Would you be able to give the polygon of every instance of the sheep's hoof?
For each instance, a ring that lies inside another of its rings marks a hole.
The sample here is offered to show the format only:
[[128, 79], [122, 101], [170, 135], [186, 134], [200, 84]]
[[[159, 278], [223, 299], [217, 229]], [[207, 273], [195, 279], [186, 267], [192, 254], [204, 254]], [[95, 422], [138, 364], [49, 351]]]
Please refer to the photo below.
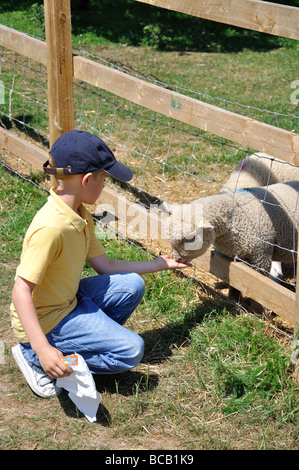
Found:
[[241, 292], [235, 288], [234, 288], [230, 286], [229, 289], [229, 300], [234, 301], [240, 301], [241, 297]]
[[215, 288], [219, 290], [226, 289], [230, 288], [229, 287], [229, 284], [224, 281], [220, 281], [215, 284]]

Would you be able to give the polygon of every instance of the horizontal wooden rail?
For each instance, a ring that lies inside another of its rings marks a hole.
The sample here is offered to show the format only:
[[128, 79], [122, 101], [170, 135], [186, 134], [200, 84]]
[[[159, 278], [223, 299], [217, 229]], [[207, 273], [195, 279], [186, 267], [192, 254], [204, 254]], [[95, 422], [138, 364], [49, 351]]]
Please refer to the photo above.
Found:
[[134, 0], [136, 1], [163, 8], [214, 21], [274, 35], [299, 40], [299, 8], [257, 0]]
[[42, 148], [39, 147], [31, 142], [24, 139], [12, 132], [0, 127], [0, 148], [4, 149], [21, 158], [34, 167], [34, 168], [43, 171], [43, 164], [48, 158], [48, 152]]
[[0, 24], [0, 45], [4, 47], [12, 50], [24, 56], [34, 60], [46, 66], [47, 64], [46, 48], [46, 44], [44, 41], [31, 37], [26, 34]]
[[[244, 147], [267, 153], [299, 166], [299, 135], [226, 110], [218, 107], [183, 95], [147, 82], [81, 56], [73, 56], [73, 63], [74, 77], [80, 80], [129, 100], [139, 105], [157, 112], [174, 119], [191, 125], [197, 128], [237, 143]], [[46, 65], [46, 46], [44, 42], [30, 37], [22, 33], [0, 25], [0, 44], [40, 62]]]
[[74, 76], [79, 79], [90, 84], [115, 94], [142, 106], [210, 133], [222, 137], [246, 147], [251, 148], [299, 165], [299, 135], [223, 109], [160, 87], [144, 81], [90, 60], [86, 58], [77, 56], [74, 60]]
[[294, 326], [295, 320], [295, 293], [270, 279], [241, 262], [231, 261], [212, 251], [205, 256], [194, 260], [194, 265], [199, 267], [205, 271], [210, 273], [235, 288], [242, 293], [243, 297], [247, 297], [254, 300], [286, 320]]

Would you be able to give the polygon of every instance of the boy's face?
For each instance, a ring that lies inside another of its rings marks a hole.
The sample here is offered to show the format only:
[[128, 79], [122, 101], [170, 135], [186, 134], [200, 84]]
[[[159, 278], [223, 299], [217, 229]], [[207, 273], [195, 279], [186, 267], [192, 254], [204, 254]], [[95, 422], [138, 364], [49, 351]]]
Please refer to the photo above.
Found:
[[105, 171], [100, 171], [89, 174], [87, 182], [84, 189], [84, 202], [88, 204], [94, 204], [100, 195], [104, 187], [104, 182], [108, 175]]

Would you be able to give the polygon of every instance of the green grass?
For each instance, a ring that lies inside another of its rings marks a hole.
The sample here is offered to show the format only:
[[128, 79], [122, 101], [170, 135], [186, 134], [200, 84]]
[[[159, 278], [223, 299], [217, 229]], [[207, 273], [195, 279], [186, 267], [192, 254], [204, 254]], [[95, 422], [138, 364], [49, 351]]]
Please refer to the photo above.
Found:
[[[1, 206], [1, 220], [0, 231], [1, 253], [1, 261], [4, 263], [8, 262], [15, 258], [15, 254], [20, 252], [24, 236], [34, 213], [42, 206], [46, 198], [46, 193], [37, 192], [35, 187], [24, 183], [24, 180], [16, 178], [5, 178], [6, 173], [3, 173], [3, 168], [2, 166], [0, 192], [0, 201], [10, 201], [5, 207]], [[20, 211], [22, 215], [20, 216]]]
[[[89, 46], [97, 44], [126, 44], [132, 46], [149, 46], [163, 50], [198, 50], [212, 52], [221, 51], [228, 52], [237, 51], [243, 48], [248, 47], [265, 50], [291, 43], [287, 40], [257, 33], [228, 25], [224, 25], [155, 7], [136, 2], [132, 0], [90, 0], [89, 7], [79, 10], [72, 8], [72, 22], [75, 45], [87, 44]], [[0, 10], [3, 22], [8, 21], [12, 27], [22, 30], [26, 29], [28, 33], [44, 37], [43, 0], [15, 0], [9, 1], [5, 0], [1, 2]], [[279, 2], [294, 6], [298, 6], [297, 0]]]
[[[144, 74], [151, 74], [166, 82], [199, 92], [260, 108], [287, 114], [296, 111], [296, 106], [290, 104], [291, 82], [297, 78], [298, 49], [296, 41], [236, 28], [138, 3], [131, 0], [103, 1], [94, 0], [88, 11], [72, 11], [73, 46], [94, 52], [104, 57], [114, 59]], [[33, 2], [28, 0], [20, 2], [2, 2], [0, 8], [0, 23], [43, 38], [43, 1]], [[168, 39], [157, 48], [153, 42], [146, 40], [150, 28], [160, 28], [163, 35], [168, 31]], [[298, 2], [287, 2], [296, 6]], [[168, 59], [164, 60], [166, 50]], [[116, 8], [119, 14], [114, 14]]]
[[[289, 358], [285, 351], [279, 348], [275, 340], [267, 335], [262, 324], [257, 324], [254, 319], [244, 316], [233, 318], [224, 310], [216, 316], [209, 314], [205, 322], [197, 327], [192, 331], [191, 350], [192, 357], [201, 358], [203, 362], [208, 359], [213, 368], [213, 381], [218, 392], [226, 397], [223, 411], [229, 414], [236, 411], [245, 412], [253, 408], [260, 408], [263, 401], [262, 416], [275, 415], [279, 407], [280, 420], [291, 419], [299, 412], [299, 403], [294, 400], [291, 407], [286, 411], [284, 407], [284, 397], [281, 397], [280, 405], [273, 409], [272, 399], [282, 393], [288, 381], [288, 374]], [[269, 402], [269, 407], [265, 404]]]

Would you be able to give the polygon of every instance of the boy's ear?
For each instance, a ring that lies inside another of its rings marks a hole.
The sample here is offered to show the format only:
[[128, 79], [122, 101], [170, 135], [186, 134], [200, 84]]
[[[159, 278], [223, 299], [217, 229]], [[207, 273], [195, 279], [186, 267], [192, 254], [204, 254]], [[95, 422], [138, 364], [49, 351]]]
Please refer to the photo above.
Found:
[[81, 183], [83, 187], [86, 187], [91, 176], [92, 176], [92, 172], [88, 172], [90, 173], [87, 173], [83, 175]]

